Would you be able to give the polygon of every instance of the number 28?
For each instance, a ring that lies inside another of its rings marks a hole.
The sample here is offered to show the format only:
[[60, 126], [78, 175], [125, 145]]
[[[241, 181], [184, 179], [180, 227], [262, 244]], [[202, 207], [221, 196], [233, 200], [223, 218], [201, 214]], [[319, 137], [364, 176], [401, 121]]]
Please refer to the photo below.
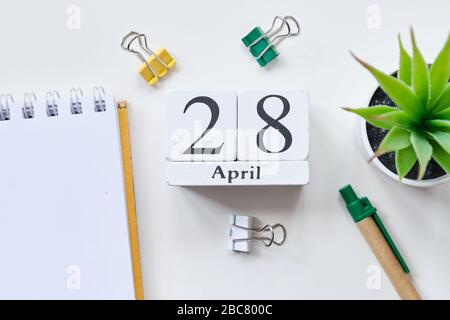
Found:
[[[267, 95], [258, 101], [256, 108], [256, 111], [258, 115], [267, 125], [260, 129], [256, 137], [256, 144], [260, 150], [266, 153], [282, 153], [287, 151], [291, 147], [293, 140], [291, 132], [279, 121], [287, 116], [291, 108], [288, 99], [280, 95]], [[215, 147], [196, 147], [194, 146], [207, 135], [209, 131], [213, 129], [219, 118], [220, 114], [220, 110], [219, 106], [215, 100], [206, 96], [198, 96], [189, 101], [184, 108], [183, 114], [187, 112], [192, 105], [197, 104], [202, 104], [208, 107], [211, 113], [209, 124], [204, 131], [182, 154], [220, 154], [225, 142]], [[266, 132], [271, 127], [284, 137], [284, 144], [282, 148], [278, 150], [271, 150], [264, 145], [263, 138]], [[283, 108], [281, 114], [276, 118], [269, 115], [264, 108], [265, 103], [268, 98], [275, 98], [281, 101]]]

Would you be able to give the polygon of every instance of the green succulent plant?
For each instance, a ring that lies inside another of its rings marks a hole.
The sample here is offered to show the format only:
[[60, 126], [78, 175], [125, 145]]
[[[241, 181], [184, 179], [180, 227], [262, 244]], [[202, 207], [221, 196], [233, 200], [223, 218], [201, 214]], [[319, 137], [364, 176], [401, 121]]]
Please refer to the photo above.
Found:
[[450, 175], [450, 87], [449, 83], [450, 71], [450, 33], [447, 38], [446, 43], [431, 66], [427, 64], [417, 46], [413, 31], [411, 28], [412, 56], [409, 55], [403, 46], [400, 36], [398, 38], [400, 53], [400, 62], [397, 77], [386, 74], [373, 67], [352, 54], [354, 58], [374, 76], [380, 87], [399, 108], [383, 105], [361, 108], [343, 108], [362, 117], [371, 124], [379, 128], [389, 130], [379, 147], [375, 152], [374, 157], [378, 157], [389, 152], [395, 152], [395, 161], [397, 173], [401, 182], [418, 160], [419, 166], [418, 180], [422, 179], [426, 171], [427, 166], [432, 157], [444, 169], [446, 173]]

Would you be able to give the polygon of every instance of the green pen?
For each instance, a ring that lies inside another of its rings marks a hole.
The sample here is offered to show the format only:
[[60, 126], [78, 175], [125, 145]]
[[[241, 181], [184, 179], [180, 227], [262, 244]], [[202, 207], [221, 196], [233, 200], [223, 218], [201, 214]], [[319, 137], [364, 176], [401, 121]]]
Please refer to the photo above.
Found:
[[401, 299], [410, 300], [417, 300], [421, 299], [409, 276], [409, 269], [396, 246], [376, 212], [377, 211], [366, 197], [358, 198], [350, 184], [338, 190], [346, 203], [347, 209], [381, 265], [399, 295]]

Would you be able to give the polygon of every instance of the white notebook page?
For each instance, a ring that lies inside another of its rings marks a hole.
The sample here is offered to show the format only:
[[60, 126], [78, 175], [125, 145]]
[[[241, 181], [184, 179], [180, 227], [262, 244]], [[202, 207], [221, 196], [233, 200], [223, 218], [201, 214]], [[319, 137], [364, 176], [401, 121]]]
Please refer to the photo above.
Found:
[[120, 145], [116, 106], [112, 97], [107, 97], [106, 112], [94, 112], [93, 98], [85, 95], [82, 114], [71, 114], [68, 97], [59, 104], [59, 116], [48, 117], [45, 110], [45, 101], [39, 101], [35, 108], [35, 119], [24, 119], [22, 113], [22, 100], [11, 107], [11, 121], [0, 121], [0, 296], [3, 299], [23, 298], [40, 299], [54, 298], [67, 299], [94, 299], [98, 298], [113, 299], [134, 299], [134, 290]]

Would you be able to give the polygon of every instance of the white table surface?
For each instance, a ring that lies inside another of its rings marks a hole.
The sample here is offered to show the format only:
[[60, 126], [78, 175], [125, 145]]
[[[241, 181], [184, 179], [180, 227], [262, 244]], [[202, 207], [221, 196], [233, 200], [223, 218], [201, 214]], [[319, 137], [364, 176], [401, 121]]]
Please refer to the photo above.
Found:
[[[210, 298], [313, 299], [318, 298], [397, 299], [397, 294], [383, 273], [379, 290], [367, 289], [368, 267], [378, 263], [346, 211], [337, 192], [344, 184], [352, 183], [359, 194], [368, 196], [376, 206], [409, 265], [418, 289], [424, 298], [450, 298], [450, 239], [449, 184], [425, 190], [403, 186], [382, 174], [363, 160], [355, 143], [356, 117], [341, 110], [340, 106], [359, 106], [365, 104], [376, 83], [348, 54], [350, 49], [385, 71], [394, 71], [398, 62], [397, 33], [401, 32], [409, 49], [408, 27], [414, 25], [419, 45], [427, 60], [432, 61], [447, 37], [450, 4], [447, 0], [421, 1], [298, 1], [209, 1], [205, 0], [143, 1], [29, 1], [1, 1], [0, 35], [2, 43], [0, 57], [0, 90], [21, 98], [24, 91], [31, 89], [42, 96], [49, 88], [67, 92], [73, 85], [88, 89], [100, 83], [117, 97], [129, 101], [132, 145], [144, 284], [146, 298]], [[311, 98], [311, 183], [301, 188], [277, 187], [238, 187], [192, 188], [170, 187], [166, 184], [164, 149], [164, 96], [167, 89], [191, 89], [298, 88], [308, 90]], [[257, 248], [249, 255], [234, 254], [227, 249], [228, 216], [232, 213], [252, 215], [267, 223], [283, 223], [288, 231], [288, 239], [283, 247]], [[279, 46], [280, 56], [269, 68], [260, 69], [239, 40], [257, 24], [266, 29], [275, 15], [293, 15], [301, 21], [302, 33], [300, 37], [286, 40]], [[136, 74], [139, 63], [135, 57], [119, 48], [121, 37], [131, 29], [147, 33], [151, 48], [166, 47], [178, 62], [177, 70], [161, 81], [158, 90], [150, 87]], [[77, 5], [81, 11], [80, 29], [68, 29], [66, 9], [71, 5]], [[367, 27], [371, 5], [376, 5], [380, 12], [379, 30]]]

